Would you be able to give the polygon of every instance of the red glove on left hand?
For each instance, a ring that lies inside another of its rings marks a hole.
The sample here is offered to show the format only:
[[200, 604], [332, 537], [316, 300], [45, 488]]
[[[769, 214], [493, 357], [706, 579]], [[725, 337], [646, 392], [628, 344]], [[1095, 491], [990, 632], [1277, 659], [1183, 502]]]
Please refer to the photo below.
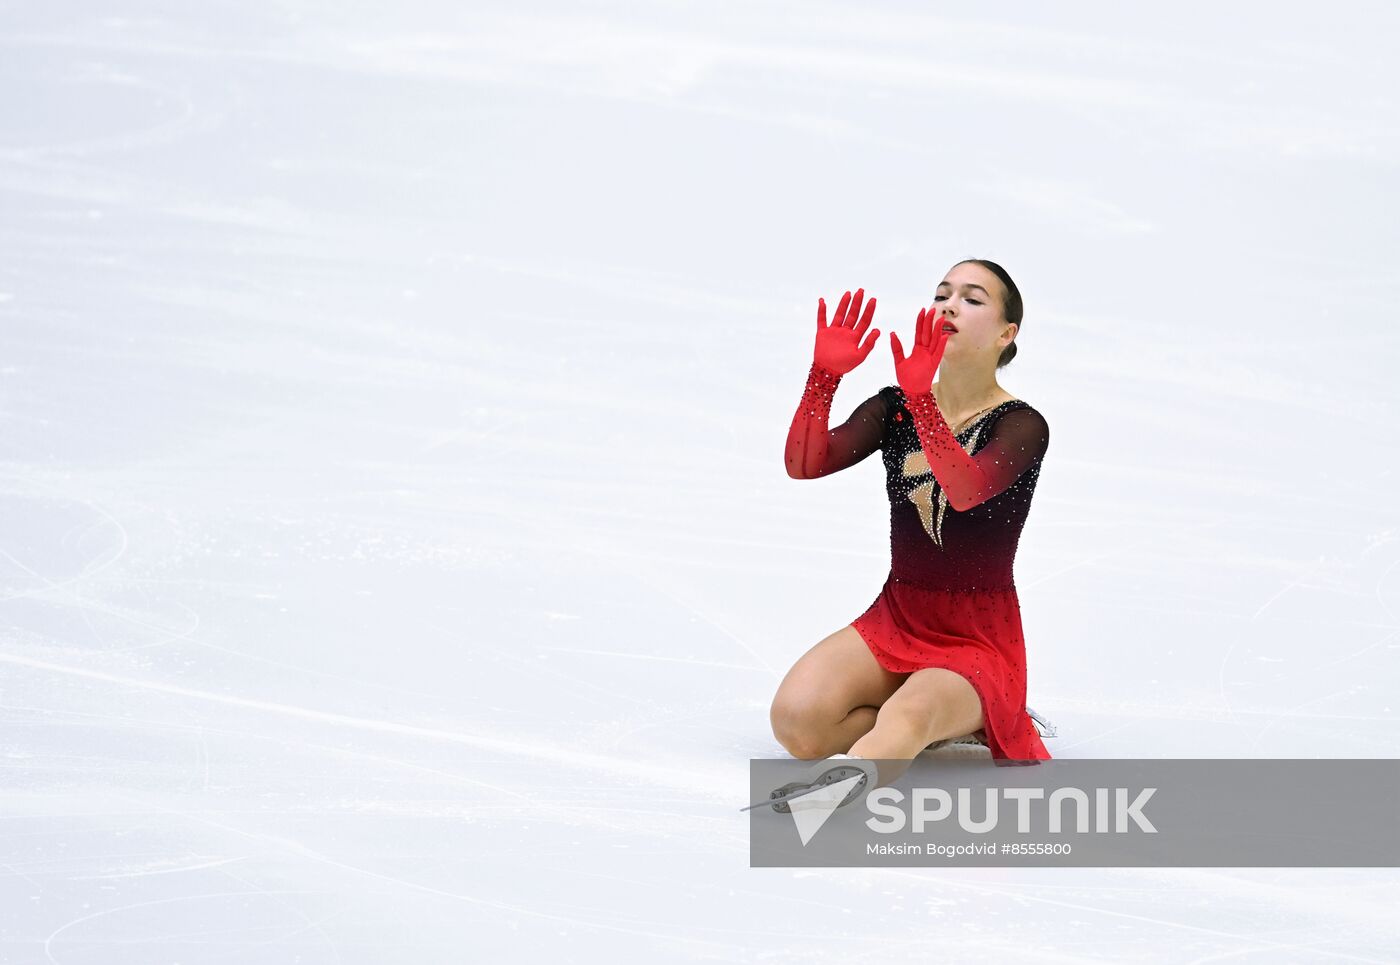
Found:
[[935, 310], [931, 307], [919, 311], [916, 323], [916, 343], [907, 359], [903, 354], [902, 347], [896, 332], [890, 334], [897, 380], [907, 397], [930, 392], [934, 376], [940, 362], [950, 333], [943, 329], [943, 316], [934, 319]]
[[950, 333], [943, 329], [943, 318], [930, 309], [919, 311], [916, 326], [916, 344], [905, 359], [897, 334], [890, 332], [897, 378], [930, 468], [952, 507], [958, 511], [966, 511], [992, 498], [1009, 487], [1024, 469], [1030, 459], [1026, 446], [1016, 445], [1013, 457], [1010, 442], [993, 440], [974, 457], [969, 455], [948, 425], [931, 392], [933, 378], [940, 362]]

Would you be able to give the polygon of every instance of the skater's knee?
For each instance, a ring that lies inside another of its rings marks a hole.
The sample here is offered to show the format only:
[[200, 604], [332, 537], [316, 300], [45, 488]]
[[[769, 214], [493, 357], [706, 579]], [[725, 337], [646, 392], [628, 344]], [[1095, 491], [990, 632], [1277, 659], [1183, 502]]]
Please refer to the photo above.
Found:
[[812, 759], [826, 756], [825, 743], [820, 732], [822, 721], [814, 715], [810, 706], [783, 698], [781, 694], [774, 702], [770, 710], [770, 720], [774, 736], [783, 748], [798, 759]]
[[778, 733], [775, 729], [775, 736], [784, 749], [795, 758], [801, 760], [812, 760], [829, 756], [828, 742], [817, 740], [813, 734], [809, 732]]

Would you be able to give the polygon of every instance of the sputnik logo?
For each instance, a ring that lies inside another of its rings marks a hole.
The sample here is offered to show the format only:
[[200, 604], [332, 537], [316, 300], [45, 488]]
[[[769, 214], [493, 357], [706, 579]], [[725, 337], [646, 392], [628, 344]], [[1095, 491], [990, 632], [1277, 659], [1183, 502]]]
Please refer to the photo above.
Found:
[[788, 806], [803, 846], [809, 842], [837, 809], [857, 783], [865, 779], [865, 775], [859, 774], [844, 780], [815, 789], [791, 800]]

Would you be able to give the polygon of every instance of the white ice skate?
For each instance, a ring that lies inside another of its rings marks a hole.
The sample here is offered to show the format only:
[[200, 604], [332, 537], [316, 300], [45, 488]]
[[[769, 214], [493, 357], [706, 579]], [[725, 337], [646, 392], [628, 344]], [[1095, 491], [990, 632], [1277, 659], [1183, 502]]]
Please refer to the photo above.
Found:
[[791, 813], [790, 801], [853, 778], [858, 778], [838, 803], [837, 808], [844, 807], [860, 797], [862, 793], [878, 779], [878, 770], [874, 761], [838, 753], [813, 764], [801, 780], [791, 782], [771, 792], [769, 800], [757, 802], [741, 809], [745, 811], [768, 804], [778, 813]]
[[940, 739], [931, 743], [926, 747], [924, 751], [933, 751], [946, 746], [952, 745], [974, 747], [988, 747], [984, 730], [979, 730], [971, 734], [965, 735], [960, 737]]
[[[953, 738], [947, 738], [935, 741], [926, 747], [925, 751], [932, 751], [948, 745], [981, 746], [987, 746], [985, 730], [979, 730], [971, 734]], [[1038, 714], [1027, 705], [1026, 712], [1031, 718], [1041, 738], [1053, 738], [1057, 736], [1057, 728], [1047, 720]]]

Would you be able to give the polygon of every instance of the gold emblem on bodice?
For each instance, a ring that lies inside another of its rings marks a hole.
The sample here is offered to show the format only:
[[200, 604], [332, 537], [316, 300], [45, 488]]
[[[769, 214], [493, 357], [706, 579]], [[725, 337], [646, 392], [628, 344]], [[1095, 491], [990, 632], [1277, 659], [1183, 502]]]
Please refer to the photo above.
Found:
[[[946, 495], [933, 476], [926, 454], [921, 447], [906, 454], [902, 469], [902, 476], [907, 479], [930, 477], [906, 493], [907, 498], [917, 509], [921, 523], [937, 546], [942, 547], [941, 529], [948, 502]], [[979, 422], [962, 445], [964, 451], [971, 455], [982, 432], [983, 423]], [[937, 509], [935, 514], [933, 492], [937, 489]]]

